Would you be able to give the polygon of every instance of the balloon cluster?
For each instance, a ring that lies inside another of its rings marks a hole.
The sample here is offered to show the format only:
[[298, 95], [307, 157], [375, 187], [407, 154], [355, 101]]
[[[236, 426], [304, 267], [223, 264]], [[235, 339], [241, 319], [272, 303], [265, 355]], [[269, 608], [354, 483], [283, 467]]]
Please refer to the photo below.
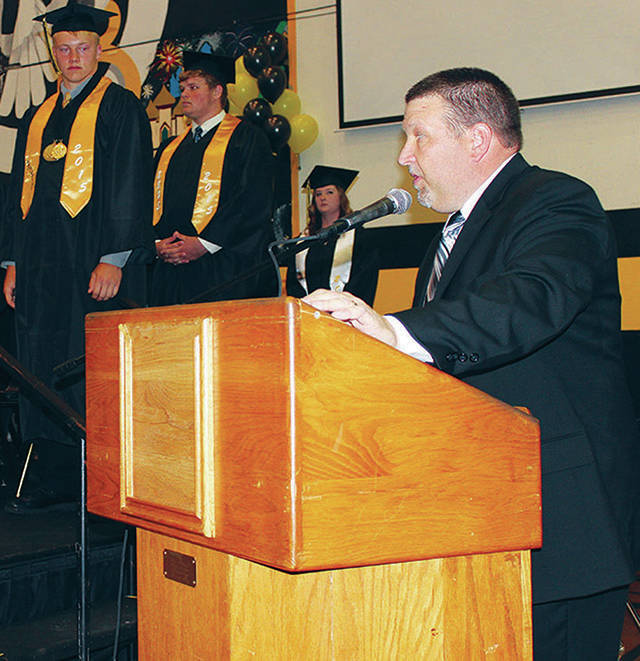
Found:
[[287, 142], [294, 153], [300, 153], [312, 145], [318, 134], [318, 125], [316, 120], [308, 114], [301, 113], [301, 101], [297, 94], [287, 87], [287, 74], [282, 64], [287, 56], [287, 42], [284, 36], [276, 32], [268, 32], [257, 45], [249, 48], [245, 54], [236, 60], [236, 82], [227, 86], [231, 113], [240, 116], [260, 127], [266, 132], [274, 152], [279, 151]]

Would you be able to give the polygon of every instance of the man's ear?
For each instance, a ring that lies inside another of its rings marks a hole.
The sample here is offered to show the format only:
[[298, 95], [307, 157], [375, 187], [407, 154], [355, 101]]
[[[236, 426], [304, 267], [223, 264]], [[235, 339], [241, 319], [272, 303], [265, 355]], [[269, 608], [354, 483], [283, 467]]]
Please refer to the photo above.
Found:
[[483, 122], [478, 122], [470, 128], [470, 148], [472, 158], [477, 161], [481, 160], [486, 154], [490, 148], [493, 137], [493, 131], [490, 126]]
[[223, 86], [221, 85], [217, 85], [213, 88], [212, 92], [214, 98], [218, 100], [222, 97], [223, 93]]

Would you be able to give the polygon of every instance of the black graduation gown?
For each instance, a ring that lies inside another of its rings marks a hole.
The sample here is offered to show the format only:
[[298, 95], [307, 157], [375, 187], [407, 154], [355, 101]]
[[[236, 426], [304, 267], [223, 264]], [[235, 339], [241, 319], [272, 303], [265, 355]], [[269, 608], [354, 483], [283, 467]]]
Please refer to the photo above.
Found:
[[[75, 218], [71, 218], [59, 202], [65, 159], [54, 162], [40, 161], [32, 204], [25, 220], [21, 218], [20, 201], [27, 130], [35, 110], [30, 113], [18, 137], [13, 173], [13, 238], [10, 259], [16, 263], [16, 330], [18, 359], [48, 386], [54, 386], [53, 367], [84, 353], [84, 317], [87, 313], [118, 308], [118, 299], [97, 303], [87, 292], [91, 273], [104, 255], [152, 245], [151, 219], [152, 199], [152, 150], [149, 121], [138, 99], [129, 91], [113, 83], [106, 90], [99, 109], [96, 123], [92, 196], [86, 206]], [[43, 133], [42, 148], [59, 138], [67, 145], [71, 127], [80, 105], [96, 86], [109, 67], [100, 62], [98, 70], [78, 96], [63, 109], [59, 99]], [[68, 442], [68, 436], [37, 407], [21, 401], [21, 425], [24, 440], [44, 438]], [[83, 375], [74, 375], [63, 383], [54, 384], [59, 393], [80, 415], [85, 416]], [[123, 291], [127, 270], [126, 266], [123, 271]]]
[[[287, 295], [300, 298], [319, 288], [330, 289], [330, 278], [337, 238], [322, 242], [316, 242], [311, 245], [305, 259], [305, 276], [308, 292], [302, 287], [297, 278], [295, 256], [288, 264], [286, 283]], [[351, 270], [348, 281], [344, 289], [373, 306], [376, 292], [378, 277], [378, 256], [377, 251], [373, 251], [365, 245], [364, 236], [365, 229], [359, 228], [355, 231]]]
[[[15, 354], [15, 342], [14, 319], [13, 311], [7, 304], [4, 296], [2, 296], [0, 302], [0, 345], [12, 354]], [[0, 258], [4, 259], [8, 249], [7, 240], [7, 221], [9, 178], [3, 176], [0, 180]], [[10, 380], [9, 373], [3, 372], [0, 376], [0, 388], [4, 388]], [[6, 418], [0, 411], [0, 419]], [[4, 271], [0, 269], [0, 273], [4, 278]]]
[[[223, 248], [212, 254], [208, 252], [198, 259], [186, 264], [173, 265], [158, 259], [153, 266], [150, 300], [151, 305], [183, 304], [212, 288], [232, 280], [235, 276], [268, 259], [266, 247], [272, 239], [271, 214], [272, 210], [274, 160], [265, 133], [244, 120], [237, 127], [229, 140], [223, 165], [218, 209], [212, 219], [199, 235], [203, 239]], [[177, 231], [190, 236], [198, 235], [191, 221], [204, 153], [217, 129], [215, 126], [196, 143], [188, 135], [175, 151], [167, 169], [164, 188], [163, 213], [155, 229], [157, 239], [167, 238]], [[261, 275], [252, 277], [210, 294], [199, 301], [211, 301], [276, 295], [273, 267], [266, 269]], [[160, 146], [156, 158], [156, 164], [169, 141]]]

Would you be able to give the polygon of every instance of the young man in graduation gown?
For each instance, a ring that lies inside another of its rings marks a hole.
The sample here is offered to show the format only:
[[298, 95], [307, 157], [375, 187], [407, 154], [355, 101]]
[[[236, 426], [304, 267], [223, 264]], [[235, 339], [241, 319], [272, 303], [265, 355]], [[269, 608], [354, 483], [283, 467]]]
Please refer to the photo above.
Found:
[[[152, 149], [148, 119], [136, 96], [105, 77], [109, 65], [100, 63], [99, 36], [107, 30], [110, 13], [70, 2], [67, 6], [43, 16], [52, 26], [52, 51], [60, 72], [58, 91], [28, 116], [18, 136], [13, 169], [13, 203], [8, 225], [13, 238], [4, 285], [5, 299], [16, 310], [17, 354], [24, 366], [53, 388], [84, 418], [84, 379], [74, 376], [56, 385], [52, 368], [84, 352], [84, 317], [86, 313], [119, 307], [116, 298], [121, 286], [123, 269], [132, 251], [145, 245], [152, 246], [150, 215], [152, 176]], [[27, 483], [20, 497], [8, 504], [9, 511], [22, 512], [54, 508], [78, 497], [79, 471], [79, 452], [61, 427], [40, 408], [22, 396], [20, 408], [23, 440], [33, 442], [36, 450], [29, 466]]]
[[234, 62], [229, 58], [201, 53], [184, 52], [184, 72], [180, 76], [181, 101], [185, 115], [192, 120], [192, 126], [185, 133], [164, 143], [158, 150], [154, 186], [154, 222], [157, 259], [152, 270], [151, 305], [161, 305], [255, 297], [276, 294], [272, 268], [247, 278], [235, 279], [267, 259], [266, 247], [271, 238], [271, 217], [273, 198], [273, 158], [267, 137], [260, 129], [225, 112], [227, 84], [234, 80]]

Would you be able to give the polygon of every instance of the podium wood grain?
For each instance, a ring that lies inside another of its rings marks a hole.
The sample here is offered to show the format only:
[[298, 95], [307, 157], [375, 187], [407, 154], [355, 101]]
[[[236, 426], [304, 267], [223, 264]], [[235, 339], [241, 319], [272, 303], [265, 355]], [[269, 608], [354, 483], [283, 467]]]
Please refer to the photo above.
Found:
[[[522, 586], [529, 583], [529, 552], [514, 552], [292, 574], [140, 529], [138, 536], [139, 574], [138, 578], [139, 654], [142, 661], [170, 658], [216, 661], [384, 661], [395, 660], [428, 661], [531, 660], [531, 613], [522, 598]], [[165, 547], [197, 558], [197, 584], [194, 588], [166, 579], [162, 574], [162, 555]], [[167, 656], [167, 650], [180, 650], [179, 657]]]
[[538, 424], [531, 416], [508, 406], [345, 325], [315, 311], [295, 299], [266, 299], [106, 313], [87, 317], [87, 406], [89, 482], [88, 493], [90, 511], [286, 570], [302, 571], [537, 547], [541, 542]]

